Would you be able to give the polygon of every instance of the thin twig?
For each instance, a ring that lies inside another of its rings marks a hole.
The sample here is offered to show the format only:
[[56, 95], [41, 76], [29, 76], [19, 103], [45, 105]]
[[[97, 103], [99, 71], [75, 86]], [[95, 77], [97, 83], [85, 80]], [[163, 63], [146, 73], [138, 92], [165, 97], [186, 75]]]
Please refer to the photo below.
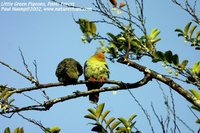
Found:
[[[35, 67], [35, 75], [37, 82], [36, 86], [39, 86], [40, 82], [39, 84], [38, 75], [37, 73], [38, 73], [37, 69], [38, 71], [37, 67], [37, 63], [35, 59], [33, 63]], [[48, 96], [44, 90], [40, 89], [45, 99], [46, 98], [48, 100], [50, 100], [49, 96]]]
[[167, 116], [165, 120], [166, 126], [166, 133], [168, 133], [169, 126], [170, 122], [170, 112], [169, 108], [170, 108], [167, 95], [165, 93], [160, 83], [156, 80], [156, 81], [158, 84], [163, 96], [164, 100], [164, 104], [166, 108], [167, 114]]
[[34, 124], [35, 125], [39, 126], [45, 133], [46, 129], [42, 124], [42, 123], [31, 118], [28, 118], [23, 115], [19, 113], [17, 113], [18, 115], [29, 122]]
[[0, 60], [0, 64], [1, 64], [6, 67], [15, 72], [26, 79], [30, 81], [34, 80], [32, 79], [28, 76], [27, 76], [24, 74], [20, 72], [16, 69], [13, 67], [12, 67], [9, 65], [1, 61]]
[[198, 117], [191, 108], [191, 107], [188, 106], [189, 109], [196, 118], [196, 119], [200, 119]]
[[34, 60], [33, 64], [35, 68], [35, 77], [38, 83], [36, 84], [39, 84], [38, 73], [38, 69], [36, 60]]
[[28, 65], [27, 65], [22, 51], [20, 47], [19, 48], [20, 54], [22, 58], [23, 63], [26, 69], [26, 70], [28, 73], [31, 79], [35, 79], [34, 78], [31, 71], [29, 70]]
[[31, 97], [24, 93], [21, 94], [33, 101], [40, 105], [42, 105], [42, 103], [41, 103], [35, 99]]
[[195, 8], [197, 4], [197, 0], [195, 0], [194, 5], [192, 8], [191, 4], [188, 3], [188, 0], [185, 0], [185, 6], [182, 6], [184, 5], [180, 3], [176, 0], [171, 0], [171, 1], [185, 11], [192, 17], [193, 17], [193, 21], [198, 24], [200, 24], [200, 19], [197, 15], [195, 10], [197, 9]]
[[[172, 113], [174, 117], [174, 112], [172, 108], [171, 110], [171, 107], [169, 105], [168, 99], [165, 93], [164, 92], [164, 91], [160, 83], [157, 81], [158, 85], [159, 83], [159, 88], [161, 89], [165, 102], [166, 107], [168, 114], [166, 121], [167, 120], [167, 131], [168, 129], [170, 121], [170, 113]], [[186, 124], [188, 123], [184, 122], [177, 114], [175, 116], [177, 120], [178, 120], [189, 130], [193, 133], [195, 133], [195, 131]], [[167, 133], [168, 131], [165, 132]]]
[[173, 114], [172, 112], [173, 116], [174, 129], [174, 133], [176, 133], [177, 127], [176, 116], [176, 112], [175, 105], [174, 98], [171, 87], [170, 90], [170, 94], [172, 105], [172, 110]]
[[158, 115], [159, 114], [157, 114], [153, 105], [153, 103], [151, 103], [151, 107], [153, 111], [153, 112], [156, 117], [158, 121], [161, 126], [161, 128], [163, 132], [164, 133], [166, 133], [165, 130], [166, 132], [165, 127], [162, 116], [161, 117], [160, 119]]
[[151, 120], [151, 119], [148, 113], [140, 103], [130, 90], [128, 88], [128, 91], [131, 96], [141, 109], [145, 115], [147, 119], [152, 132], [153, 133], [155, 133]]

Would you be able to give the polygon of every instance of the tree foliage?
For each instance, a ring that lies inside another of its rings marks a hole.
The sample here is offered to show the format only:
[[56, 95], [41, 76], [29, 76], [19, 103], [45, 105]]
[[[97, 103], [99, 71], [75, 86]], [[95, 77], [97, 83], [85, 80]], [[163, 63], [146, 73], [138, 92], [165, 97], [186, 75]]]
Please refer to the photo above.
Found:
[[[124, 90], [136, 88], [146, 85], [150, 81], [154, 79], [166, 85], [171, 89], [179, 94], [189, 102], [191, 103], [191, 108], [195, 111], [200, 112], [200, 61], [196, 61], [192, 67], [188, 66], [189, 60], [185, 59], [180, 59], [179, 55], [170, 50], [164, 51], [159, 50], [157, 46], [161, 39], [159, 36], [160, 32], [159, 28], [152, 28], [148, 34], [144, 12], [144, 5], [143, 0], [135, 0], [136, 14], [133, 11], [128, 2], [125, 0], [119, 4], [115, 1], [110, 1], [111, 3], [107, 4], [101, 0], [95, 0], [93, 11], [103, 18], [100, 20], [90, 20], [86, 18], [80, 18], [75, 21], [79, 26], [83, 34], [82, 39], [83, 43], [89, 43], [99, 40], [101, 48], [105, 49], [109, 59], [114, 63], [116, 62], [137, 70], [143, 74], [144, 78], [136, 82], [131, 83], [127, 83], [124, 81], [109, 80], [104, 82], [107, 84], [111, 84], [111, 86], [99, 89], [81, 92], [78, 91], [66, 96], [60, 97], [50, 100], [44, 90], [51, 87], [63, 86], [64, 84], [61, 82], [42, 84], [39, 81], [37, 77], [37, 65], [36, 61], [34, 62], [35, 68], [35, 75], [30, 71], [23, 54], [20, 48], [20, 51], [24, 66], [29, 75], [25, 75], [13, 67], [0, 60], [0, 64], [15, 72], [24, 78], [30, 81], [34, 86], [22, 88], [11, 87], [8, 85], [0, 85], [0, 115], [12, 114], [30, 110], [44, 111], [48, 110], [57, 103], [88, 95], [93, 93], [117, 90]], [[88, 124], [93, 126], [91, 130], [95, 132], [100, 132], [105, 133], [109, 132], [124, 133], [139, 133], [140, 131], [135, 127], [136, 121], [135, 119], [136, 115], [131, 115], [128, 119], [121, 117], [117, 118], [108, 116], [112, 110], [104, 110], [105, 103], [101, 103], [96, 106], [96, 108], [88, 108], [89, 114], [85, 115], [85, 118], [89, 119], [93, 122]], [[192, 16], [192, 20], [185, 25], [185, 27], [179, 27], [175, 29], [175, 31], [179, 37], [183, 37], [185, 43], [189, 43], [191, 47], [195, 47], [195, 50], [200, 50], [200, 29], [199, 31], [200, 20], [195, 9], [197, 2], [196, 0], [193, 6], [185, 0], [185, 5], [175, 0], [171, 1], [180, 7]], [[16, 106], [14, 101], [13, 94], [19, 93], [30, 92], [34, 90], [39, 90], [43, 88], [42, 92], [46, 99], [43, 103], [39, 103], [32, 105], [20, 107]], [[161, 62], [168, 72], [168, 75], [163, 74], [142, 65], [138, 61], [145, 57], [147, 57], [153, 63]], [[117, 29], [119, 29], [119, 33], [114, 33], [106, 31], [106, 36], [101, 35], [98, 31], [98, 24], [105, 24], [113, 26]], [[43, 131], [53, 133], [60, 132], [61, 129], [57, 126], [49, 128], [44, 127], [36, 122], [29, 119], [28, 121], [40, 126]], [[23, 128], [16, 128], [14, 133], [22, 133], [24, 132]], [[79, 80], [74, 84], [78, 85], [87, 83], [88, 81]], [[184, 88], [183, 86], [189, 84], [194, 85], [193, 89]], [[10, 133], [10, 129], [6, 128], [4, 132], [6, 133]], [[196, 122], [200, 124], [200, 119], [198, 115]], [[157, 117], [159, 122], [163, 126], [162, 120]], [[51, 0], [62, 5], [67, 6], [57, 1]], [[135, 31], [140, 29], [140, 33]], [[73, 7], [77, 9], [82, 7]], [[71, 83], [66, 86], [72, 85]], [[109, 4], [113, 6], [112, 8]]]

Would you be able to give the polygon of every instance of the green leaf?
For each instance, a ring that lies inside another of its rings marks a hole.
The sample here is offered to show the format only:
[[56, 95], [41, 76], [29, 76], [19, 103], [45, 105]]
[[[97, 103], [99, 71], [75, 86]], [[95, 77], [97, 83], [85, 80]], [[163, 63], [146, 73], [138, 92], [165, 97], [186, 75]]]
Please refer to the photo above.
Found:
[[197, 28], [197, 25], [193, 26], [192, 26], [189, 32], [189, 37], [191, 38], [195, 29]]
[[169, 49], [169, 51], [166, 51], [164, 55], [165, 56], [165, 60], [169, 63], [171, 64], [172, 62], [172, 53]]
[[14, 92], [7, 92], [4, 97], [5, 102], [13, 93]]
[[131, 124], [131, 128], [133, 128], [136, 123], [136, 121]]
[[185, 69], [186, 65], [188, 64], [188, 60], [183, 60], [181, 64], [181, 69]]
[[14, 133], [19, 133], [19, 128], [15, 128]]
[[4, 133], [10, 133], [10, 128], [8, 126], [6, 129], [5, 127]]
[[155, 39], [158, 35], [160, 32], [157, 28], [156, 28], [152, 30], [150, 34], [150, 38], [153, 39]]
[[130, 127], [130, 123], [124, 118], [120, 117], [122, 118], [118, 118], [118, 119], [126, 128]]
[[51, 133], [50, 130], [50, 128], [46, 128], [45, 131], [45, 133]]
[[132, 114], [128, 120], [129, 123], [133, 122], [131, 121], [138, 115], [133, 114], [133, 116]]
[[179, 32], [178, 37], [182, 37], [180, 36], [184, 37], [184, 34], [180, 33]]
[[172, 56], [172, 63], [176, 66], [180, 65], [179, 64], [179, 58], [177, 54], [176, 54]]
[[161, 38], [157, 38], [154, 40], [153, 41], [154, 44], [161, 40]]
[[80, 25], [80, 28], [83, 33], [87, 32], [87, 26], [89, 22], [89, 20], [85, 19], [78, 19], [80, 20], [76, 22]]
[[200, 93], [197, 91], [193, 89], [190, 89], [190, 91], [199, 101], [200, 99]]
[[116, 133], [128, 133], [127, 129], [125, 127], [119, 126], [121, 127], [116, 128]]
[[131, 48], [132, 52], [134, 49], [136, 51], [140, 49], [141, 48], [140, 43], [141, 45], [141, 42], [135, 39], [131, 40], [130, 44], [131, 42]]
[[190, 27], [190, 26], [192, 23], [193, 22], [189, 22], [185, 27], [184, 30], [184, 35], [188, 35], [188, 31]]
[[90, 26], [91, 32], [93, 37], [96, 37], [96, 26], [94, 22], [90, 22]]
[[159, 51], [156, 51], [155, 56], [160, 59], [163, 60], [164, 60], [164, 56], [163, 52]]
[[101, 122], [102, 124], [105, 118], [110, 112], [110, 110], [106, 110], [101, 116], [102, 121]]
[[99, 119], [101, 115], [101, 114], [103, 111], [105, 104], [106, 103], [102, 103], [98, 105], [96, 111], [96, 117]]
[[157, 58], [153, 58], [152, 61], [154, 63], [158, 63], [156, 62], [163, 61]]
[[164, 61], [165, 57], [164, 59], [164, 55], [163, 52], [159, 51], [156, 51], [153, 59], [152, 62]]
[[107, 34], [114, 42], [116, 40], [116, 36], [111, 33], [108, 32]]
[[61, 127], [55, 126], [54, 126], [50, 128], [50, 132], [53, 133], [59, 133], [61, 129], [59, 128]]
[[195, 50], [200, 50], [200, 47], [196, 47]]
[[1, 94], [0, 92], [0, 99], [4, 97], [8, 91], [9, 90], [3, 90]]
[[112, 117], [108, 119], [106, 123], [106, 128], [110, 126], [110, 125], [115, 119], [116, 118]]
[[192, 72], [198, 76], [200, 76], [200, 62], [196, 62], [193, 66], [192, 68]]
[[24, 133], [24, 129], [23, 128], [19, 128], [19, 133]]
[[199, 123], [200, 125], [200, 119], [199, 117], [196, 121], [196, 123]]
[[196, 107], [198, 106], [192, 105], [191, 108], [195, 110], [200, 112], [200, 108]]
[[200, 36], [200, 31], [199, 31], [195, 34], [195, 38], [197, 41]]
[[184, 32], [180, 29], [175, 29], [175, 32], [183, 33]]
[[103, 127], [100, 125], [98, 124], [92, 128], [91, 131], [93, 131], [99, 133], [105, 133], [105, 131]]
[[86, 118], [91, 119], [96, 121], [97, 120], [96, 116], [95, 116], [92, 114], [87, 114], [89, 115], [85, 115], [84, 118]]
[[10, 99], [12, 100], [9, 100], [8, 104], [11, 105], [13, 101], [14, 103], [15, 99]]
[[113, 132], [113, 130], [122, 122], [119, 121], [114, 122], [111, 126], [111, 132]]
[[96, 114], [96, 110], [92, 108], [89, 108], [88, 110], [92, 115], [97, 116]]

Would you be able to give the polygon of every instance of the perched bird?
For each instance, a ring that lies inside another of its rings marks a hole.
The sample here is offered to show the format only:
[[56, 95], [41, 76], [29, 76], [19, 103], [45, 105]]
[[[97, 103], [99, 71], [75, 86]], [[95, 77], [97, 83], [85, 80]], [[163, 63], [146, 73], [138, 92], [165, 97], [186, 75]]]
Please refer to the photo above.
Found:
[[72, 83], [72, 84], [76, 83], [80, 75], [81, 76], [83, 72], [83, 71], [82, 67], [79, 62], [72, 58], [66, 58], [60, 62], [57, 67], [56, 72], [57, 73], [55, 73], [58, 79], [58, 81], [62, 82], [66, 85]]
[[[86, 87], [87, 85], [88, 90], [97, 89], [101, 89], [99, 88], [103, 86], [103, 84], [102, 82], [107, 80], [109, 77], [109, 69], [107, 65], [105, 57], [104, 52], [101, 48], [99, 48], [94, 55], [89, 58], [85, 63], [84, 68], [84, 76], [86, 81], [87, 79]], [[99, 93], [96, 93], [89, 95], [89, 100], [93, 102], [93, 103], [97, 103], [99, 99]], [[95, 82], [96, 81], [98, 82]]]

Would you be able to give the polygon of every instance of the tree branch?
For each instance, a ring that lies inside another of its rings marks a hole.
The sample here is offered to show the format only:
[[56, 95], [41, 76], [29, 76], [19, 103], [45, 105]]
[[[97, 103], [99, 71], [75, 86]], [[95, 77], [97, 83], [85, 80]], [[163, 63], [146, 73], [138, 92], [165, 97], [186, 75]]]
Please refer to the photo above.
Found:
[[36, 82], [38, 81], [36, 81], [31, 77], [27, 76], [24, 74], [20, 72], [16, 69], [13, 67], [12, 67], [9, 65], [1, 61], [0, 60], [0, 64], [1, 64], [6, 67], [15, 72], [21, 76], [34, 83]]
[[171, 1], [182, 9], [186, 11], [189, 15], [191, 15], [192, 18], [193, 16], [193, 21], [197, 23], [198, 24], [200, 24], [200, 18], [197, 16], [196, 11], [196, 6], [198, 2], [196, 1], [198, 0], [195, 0], [193, 7], [191, 4], [189, 4], [188, 0], [185, 0], [185, 6], [182, 6], [184, 5], [180, 3], [176, 0], [171, 0]]
[[191, 103], [198, 107], [199, 109], [200, 107], [200, 100], [199, 100], [186, 90], [183, 88], [178, 84], [171, 79], [159, 73], [149, 69], [148, 68], [137, 63], [129, 60], [125, 60], [124, 58], [121, 58], [117, 60], [119, 61], [117, 62], [128, 65], [140, 71], [145, 73], [149, 73], [152, 77], [153, 78], [158, 80], [172, 88], [173, 90], [177, 92], [181, 95], [187, 100]]
[[[43, 111], [49, 110], [53, 105], [57, 103], [66, 101], [72, 99], [78, 98], [83, 96], [87, 96], [91, 94], [99, 92], [99, 93], [104, 92], [117, 90], [121, 90], [132, 89], [137, 88], [146, 84], [151, 80], [151, 76], [150, 74], [146, 74], [144, 78], [137, 82], [133, 83], [125, 83], [118, 81], [106, 81], [105, 83], [109, 84], [113, 84], [114, 83], [118, 85], [118, 86], [105, 87], [100, 89], [96, 89], [88, 91], [81, 92], [79, 91], [74, 92], [74, 94], [69, 95], [61, 97], [51, 100], [49, 100], [45, 102], [42, 104], [38, 104], [24, 107], [18, 108], [19, 107], [14, 107], [12, 110], [2, 111], [0, 113], [1, 114], [15, 113], [18, 112], [30, 110]], [[64, 85], [61, 83], [48, 83], [50, 84], [40, 85], [35, 87], [42, 87], [46, 88], [58, 86]], [[38, 89], [40, 88], [31, 87], [33, 88], [19, 89], [21, 90], [14, 92], [16, 93], [20, 93], [25, 91]], [[84, 84], [88, 81], [80, 81], [76, 84]]]
[[[24, 88], [15, 89], [11, 87], [8, 88], [8, 91], [12, 91], [13, 95], [15, 93], [20, 93], [30, 91], [41, 89], [44, 88], [42, 89], [47, 88], [49, 88], [61, 86], [77, 85], [84, 84], [88, 82], [89, 81], [81, 80], [79, 81], [75, 84], [71, 84], [65, 85], [63, 83], [59, 82], [52, 83], [42, 84], [38, 84], [40, 85], [30, 87]], [[111, 84], [115, 84], [121, 86], [124, 84], [123, 82], [114, 80], [108, 80], [102, 83]]]

